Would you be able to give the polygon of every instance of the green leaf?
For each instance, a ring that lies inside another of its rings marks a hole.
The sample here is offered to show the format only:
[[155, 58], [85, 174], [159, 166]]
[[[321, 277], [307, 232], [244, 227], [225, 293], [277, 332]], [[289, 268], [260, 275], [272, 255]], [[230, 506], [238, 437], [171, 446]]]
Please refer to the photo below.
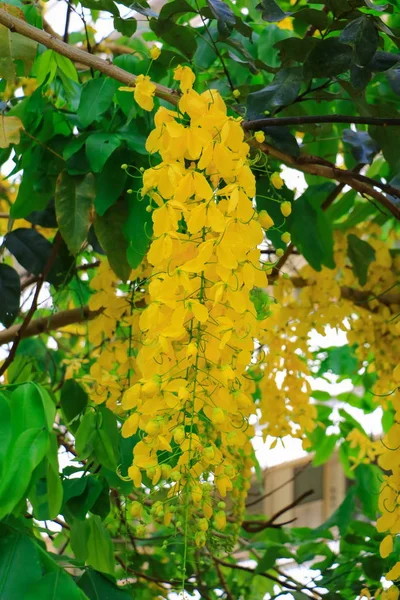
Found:
[[124, 226], [124, 232], [129, 242], [127, 253], [127, 258], [130, 266], [133, 270], [138, 267], [142, 261], [151, 243], [152, 227], [152, 220], [151, 215], [146, 210], [148, 203], [143, 199], [139, 200], [139, 197], [134, 193], [129, 196], [129, 211], [127, 220]]
[[127, 260], [127, 252], [128, 244], [123, 232], [127, 216], [127, 206], [125, 202], [121, 201], [109, 208], [103, 216], [97, 216], [94, 227], [99, 242], [106, 253], [112, 269], [121, 280], [126, 281], [130, 276], [131, 268]]
[[207, 0], [207, 4], [215, 18], [229, 28], [234, 27], [236, 23], [236, 17], [231, 8], [222, 0]]
[[24, 496], [30, 484], [32, 473], [42, 460], [47, 452], [49, 441], [49, 433], [43, 429], [32, 428], [25, 431], [17, 438], [8, 456], [7, 469], [3, 473], [0, 485], [0, 519], [11, 513], [16, 506]]
[[371, 164], [375, 156], [379, 150], [378, 144], [370, 136], [367, 131], [353, 131], [350, 129], [345, 129], [343, 132], [342, 138], [344, 142], [350, 145], [353, 156], [358, 163], [367, 164]]
[[340, 34], [339, 39], [341, 43], [349, 45], [353, 48], [353, 54], [355, 63], [359, 66], [364, 66], [368, 64], [374, 56], [379, 44], [379, 35], [374, 23], [373, 19], [366, 15], [364, 15], [359, 18], [349, 22]]
[[314, 457], [312, 463], [314, 467], [324, 464], [330, 457], [335, 449], [339, 436], [337, 435], [325, 435], [321, 443], [317, 445]]
[[52, 249], [51, 243], [43, 236], [34, 229], [23, 228], [19, 228], [7, 233], [5, 240], [5, 245], [9, 252], [14, 256], [21, 266], [25, 268], [30, 273], [36, 275], [41, 274], [51, 255]]
[[101, 520], [97, 515], [95, 515], [86, 520], [89, 526], [89, 533], [87, 543], [87, 551], [88, 553], [86, 562], [95, 569], [103, 573], [113, 575], [115, 567], [113, 548], [111, 537]]
[[136, 32], [137, 26], [137, 19], [132, 18], [123, 19], [119, 17], [114, 17], [114, 28], [125, 36], [130, 37]]
[[375, 465], [371, 464], [359, 464], [355, 470], [356, 480], [356, 494], [362, 505], [363, 511], [370, 519], [375, 520], [378, 512], [378, 502], [379, 494], [383, 480], [383, 475], [381, 469]]
[[349, 69], [352, 58], [352, 49], [347, 45], [342, 43], [336, 38], [328, 38], [323, 40], [319, 40], [308, 55], [304, 64], [304, 72], [306, 77], [329, 78], [340, 74]]
[[57, 180], [55, 199], [55, 207], [58, 225], [61, 233], [70, 252], [74, 255], [78, 253], [87, 236], [90, 225], [90, 213], [95, 194], [94, 184], [95, 184], [94, 176], [91, 174], [86, 175], [83, 179], [79, 179], [70, 175], [64, 170]]
[[302, 195], [293, 205], [293, 210], [290, 229], [293, 243], [299, 250], [314, 269], [320, 271], [323, 265], [329, 268], [334, 268], [335, 264], [333, 256], [333, 236], [331, 224], [322, 210], [319, 205], [313, 206], [311, 201], [312, 197], [312, 191], [314, 186], [310, 186], [305, 194]]
[[60, 402], [63, 415], [66, 424], [69, 430], [75, 433], [78, 428], [78, 420], [79, 418], [85, 410], [88, 404], [88, 395], [81, 385], [73, 379], [66, 380], [61, 389]]
[[11, 267], [2, 263], [0, 266], [0, 321], [5, 327], [9, 327], [13, 322], [18, 314], [19, 308], [21, 288], [20, 285], [20, 278], [17, 272]]
[[98, 77], [100, 78], [90, 80], [83, 88], [77, 115], [84, 128], [86, 127], [103, 115], [111, 105], [113, 97], [119, 84], [113, 79], [106, 77]]
[[103, 132], [98, 132], [90, 135], [86, 141], [86, 154], [93, 171], [96, 173], [102, 170], [106, 162], [111, 155], [121, 144], [121, 140], [119, 136], [115, 134]]
[[106, 162], [101, 172], [96, 175], [96, 194], [94, 202], [97, 215], [103, 216], [108, 209], [116, 202], [123, 192], [127, 178], [127, 174], [125, 170], [121, 169], [126, 153], [122, 148], [115, 151]]
[[103, 406], [99, 407], [98, 420], [98, 424], [96, 428], [96, 433], [93, 439], [93, 446], [96, 459], [100, 464], [106, 468], [114, 471], [117, 469], [119, 456], [119, 432], [116, 417], [110, 410]]
[[77, 453], [81, 458], [85, 458], [91, 454], [93, 447], [92, 443], [96, 433], [97, 417], [96, 413], [92, 409], [88, 409], [82, 418], [75, 435], [76, 444], [75, 444]]
[[70, 479], [63, 482], [65, 498], [64, 499], [65, 505], [63, 511], [67, 510], [73, 517], [80, 520], [84, 520], [87, 514], [92, 508], [95, 503], [98, 499], [103, 490], [103, 485], [99, 479], [91, 475], [83, 477], [79, 479]]
[[56, 53], [56, 62], [59, 70], [69, 79], [79, 84], [79, 79], [77, 71], [75, 67], [71, 60], [64, 56], [60, 54]]
[[35, 58], [37, 45], [37, 42], [17, 33], [13, 32], [5, 26], [0, 25], [0, 76], [11, 83], [15, 81], [17, 74], [16, 66], [14, 61], [21, 60], [24, 66], [24, 75], [28, 74]]
[[57, 69], [57, 62], [56, 58], [57, 54], [52, 50], [48, 49], [43, 52], [36, 60], [33, 69], [36, 74], [37, 84], [42, 86], [45, 81], [49, 85], [54, 79], [56, 75]]
[[275, 564], [277, 559], [286, 558], [293, 558], [293, 554], [283, 545], [275, 545], [268, 548], [259, 562], [256, 568], [255, 573], [263, 573], [267, 571], [272, 568]]
[[289, 12], [284, 12], [277, 3], [273, 0], [261, 0], [260, 4], [256, 6], [257, 9], [262, 11], [262, 16], [263, 20], [271, 22], [278, 22], [293, 14]]
[[60, 511], [63, 497], [63, 490], [59, 474], [58, 459], [58, 445], [55, 432], [50, 435], [49, 444], [49, 450], [44, 460], [35, 472], [33, 479], [36, 479], [36, 471], [40, 470], [37, 478], [28, 493], [29, 500], [32, 505], [35, 517], [40, 520], [46, 520], [56, 518]]
[[34, 542], [27, 536], [18, 531], [10, 531], [7, 536], [2, 530], [0, 533], [0, 600], [20, 600], [25, 599], [25, 594], [31, 585], [41, 578], [42, 568]]
[[172, 20], [161, 21], [154, 19], [150, 19], [150, 26], [154, 33], [169, 45], [179, 50], [187, 58], [192, 58], [197, 48], [197, 44], [195, 35], [192, 30], [182, 25], [178, 25], [170, 21]]
[[29, 589], [28, 593], [24, 596], [24, 600], [37, 600], [40, 598], [44, 600], [82, 600], [81, 591], [70, 576], [66, 572], [61, 569], [57, 570], [47, 574], [38, 581]]
[[118, 587], [115, 583], [102, 574], [95, 571], [95, 570], [88, 568], [80, 578], [77, 583], [79, 587], [83, 590], [90, 600], [132, 600], [131, 594]]
[[290, 104], [296, 99], [301, 88], [303, 77], [302, 69], [298, 67], [292, 67], [279, 71], [272, 83], [268, 85], [263, 89], [253, 93], [249, 94], [247, 101], [247, 109], [250, 114], [248, 118], [252, 118], [264, 113], [265, 110], [269, 110]]
[[354, 234], [349, 234], [347, 237], [348, 244], [347, 251], [347, 255], [352, 263], [353, 271], [359, 282], [363, 286], [366, 284], [369, 265], [375, 260], [376, 253], [373, 247], [368, 243], [362, 240]]

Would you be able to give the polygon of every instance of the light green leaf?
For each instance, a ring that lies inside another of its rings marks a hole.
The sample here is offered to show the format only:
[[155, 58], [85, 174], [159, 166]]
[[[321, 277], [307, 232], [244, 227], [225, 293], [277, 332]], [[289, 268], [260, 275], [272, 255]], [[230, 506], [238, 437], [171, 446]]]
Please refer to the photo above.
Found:
[[73, 81], [79, 84], [79, 79], [77, 71], [75, 66], [70, 59], [57, 53], [56, 54], [56, 62], [59, 69], [64, 75]]
[[14, 61], [19, 60], [23, 61], [25, 75], [28, 74], [33, 63], [36, 54], [37, 42], [30, 39], [17, 33], [11, 31], [6, 27], [0, 24], [0, 76], [10, 82], [16, 81], [16, 67]]
[[34, 69], [38, 85], [42, 85], [46, 81], [47, 84], [50, 84], [54, 79], [56, 75], [57, 69], [57, 54], [52, 50], [48, 49], [39, 56], [36, 60], [34, 65]]
[[95, 195], [94, 178], [92, 174], [88, 174], [82, 179], [74, 177], [64, 171], [59, 177], [57, 181], [55, 199], [55, 205], [57, 220], [60, 230], [68, 248], [73, 255], [77, 254], [86, 238], [90, 225], [90, 220], [89, 220], [91, 208]]
[[89, 564], [97, 570], [103, 573], [107, 573], [113, 575], [115, 566], [112, 541], [109, 533], [100, 519], [96, 514], [87, 520], [89, 527], [89, 532], [87, 544], [87, 549], [88, 553], [86, 561]]

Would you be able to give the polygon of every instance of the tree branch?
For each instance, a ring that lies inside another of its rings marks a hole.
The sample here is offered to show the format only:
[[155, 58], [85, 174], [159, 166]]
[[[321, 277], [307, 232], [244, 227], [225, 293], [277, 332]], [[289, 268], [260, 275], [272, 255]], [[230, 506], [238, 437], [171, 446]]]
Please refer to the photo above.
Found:
[[22, 339], [49, 332], [53, 330], [59, 329], [68, 325], [81, 323], [93, 319], [100, 314], [101, 311], [91, 311], [87, 305], [83, 307], [67, 310], [45, 317], [38, 318], [30, 322], [22, 329], [22, 324], [13, 325], [7, 329], [0, 331], [0, 346], [12, 342], [17, 338]]
[[379, 126], [400, 126], [400, 118], [352, 116], [340, 115], [334, 115], [311, 115], [280, 117], [272, 117], [245, 121], [241, 124], [245, 130], [256, 130], [264, 128], [262, 127], [281, 126], [299, 125], [312, 124], [335, 123], [372, 125]]
[[[0, 8], [0, 23], [6, 27], [11, 31], [38, 42], [75, 62], [78, 62], [103, 73], [129, 86], [134, 84], [136, 80], [136, 76], [96, 56], [92, 55], [85, 51], [68, 44], [50, 34], [40, 29], [29, 24], [25, 21], [16, 17], [5, 10]], [[159, 84], [154, 84], [156, 87], [156, 95], [175, 105], [176, 105], [180, 94], [176, 91]]]

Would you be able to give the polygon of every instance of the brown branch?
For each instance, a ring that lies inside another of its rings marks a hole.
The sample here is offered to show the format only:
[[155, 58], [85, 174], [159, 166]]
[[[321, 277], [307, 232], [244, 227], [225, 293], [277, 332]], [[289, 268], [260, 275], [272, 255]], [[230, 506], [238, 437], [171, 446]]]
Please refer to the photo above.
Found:
[[313, 493], [313, 490], [308, 490], [302, 494], [296, 499], [291, 503], [287, 505], [278, 511], [267, 520], [250, 520], [241, 522], [241, 527], [246, 531], [250, 533], [256, 533], [263, 530], [267, 528], [278, 528], [291, 523], [296, 519], [292, 519], [283, 523], [277, 524], [276, 520], [281, 516], [296, 506]]
[[222, 566], [233, 569], [237, 570], [241, 570], [249, 573], [253, 575], [258, 575], [273, 581], [281, 586], [286, 588], [290, 590], [298, 591], [298, 587], [287, 582], [282, 582], [279, 578], [272, 575], [268, 573], [256, 573], [254, 569], [238, 564], [229, 563], [213, 557], [213, 560]]
[[58, 252], [62, 239], [61, 235], [58, 231], [54, 241], [52, 251], [44, 267], [42, 275], [38, 281], [32, 302], [29, 310], [25, 316], [23, 322], [18, 328], [14, 335], [13, 344], [7, 357], [0, 368], [0, 376], [4, 374], [14, 359], [20, 342], [25, 335], [25, 333], [29, 328], [30, 323], [37, 308], [40, 291], [45, 280], [52, 267]]
[[81, 323], [93, 319], [100, 314], [101, 311], [91, 311], [87, 305], [83, 307], [62, 311], [46, 317], [42, 317], [29, 322], [27, 326], [21, 331], [23, 324], [14, 325], [0, 332], [0, 346], [12, 342], [17, 338], [22, 339], [49, 332], [53, 330], [59, 329], [68, 325]]
[[222, 587], [225, 592], [227, 600], [235, 600], [231, 592], [223, 574], [221, 568], [219, 561], [215, 558], [213, 556], [213, 560], [217, 571], [218, 577], [220, 581]]
[[314, 175], [321, 176], [328, 179], [333, 179], [343, 184], [348, 185], [363, 196], [368, 196], [374, 199], [387, 209], [396, 219], [400, 220], [400, 208], [395, 205], [383, 194], [374, 188], [374, 186], [380, 187], [386, 191], [388, 187], [394, 195], [399, 195], [400, 191], [392, 186], [386, 184], [382, 184], [372, 179], [352, 172], [353, 171], [338, 168], [334, 164], [310, 155], [304, 156], [297, 158], [286, 154], [266, 143], [258, 144], [252, 141], [252, 145], [259, 147], [264, 153], [300, 171]]
[[[359, 290], [346, 286], [341, 286], [341, 297], [350, 300], [356, 304], [368, 308], [367, 305], [370, 301], [376, 300], [389, 307], [393, 305], [400, 305], [400, 294], [395, 292], [389, 292], [389, 291], [379, 294], [375, 294], [367, 290]], [[306, 287], [310, 285], [310, 281], [307, 280], [300, 277], [294, 277], [290, 280], [295, 288], [301, 288]]]
[[400, 126], [400, 118], [380, 117], [349, 116], [343, 115], [333, 115], [311, 115], [280, 117], [271, 117], [247, 121], [243, 121], [242, 125], [245, 130], [256, 130], [272, 126], [285, 126], [311, 124], [333, 123], [356, 124], [383, 126]]
[[[80, 49], [66, 43], [49, 33], [31, 25], [25, 21], [16, 17], [5, 10], [0, 8], [0, 23], [6, 27], [11, 31], [38, 42], [75, 62], [80, 63], [97, 70], [117, 80], [126, 85], [133, 85], [136, 80], [136, 76], [100, 58]], [[176, 105], [180, 95], [176, 91], [159, 84], [154, 84], [156, 87], [156, 95]]]

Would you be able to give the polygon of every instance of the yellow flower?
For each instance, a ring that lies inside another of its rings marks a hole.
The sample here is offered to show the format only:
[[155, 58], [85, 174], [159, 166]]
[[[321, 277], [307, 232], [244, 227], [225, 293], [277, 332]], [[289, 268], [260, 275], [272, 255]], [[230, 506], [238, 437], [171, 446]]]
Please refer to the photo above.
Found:
[[280, 189], [283, 187], [284, 183], [279, 173], [275, 172], [271, 175], [271, 176], [270, 180], [272, 184], [276, 189]]
[[285, 243], [289, 243], [291, 240], [291, 234], [288, 232], [284, 232], [281, 236], [281, 240]]
[[259, 143], [263, 143], [265, 140], [265, 135], [263, 131], [258, 131], [254, 134], [255, 140]]
[[155, 45], [154, 44], [150, 50], [150, 56], [152, 60], [157, 60], [159, 57], [161, 53], [161, 51], [159, 47]]
[[263, 210], [261, 210], [259, 214], [259, 222], [262, 228], [266, 230], [270, 228], [274, 225], [274, 221], [273, 220], [270, 216], [267, 211]]
[[186, 92], [192, 88], [195, 80], [195, 76], [193, 72], [189, 67], [180, 65], [174, 69], [174, 80], [179, 81], [180, 83], [180, 89], [184, 92]]
[[288, 201], [284, 201], [280, 206], [281, 214], [282, 212], [283, 216], [287, 217], [291, 214], [292, 210], [291, 203]]
[[236, 99], [237, 98], [240, 96], [240, 91], [238, 89], [234, 89], [236, 90], [233, 90], [233, 95]]
[[151, 81], [149, 76], [141, 74], [136, 77], [135, 88], [129, 87], [120, 87], [119, 91], [133, 92], [135, 100], [139, 105], [139, 106], [145, 110], [150, 111], [154, 108], [154, 100], [153, 98], [155, 93], [156, 87]]

